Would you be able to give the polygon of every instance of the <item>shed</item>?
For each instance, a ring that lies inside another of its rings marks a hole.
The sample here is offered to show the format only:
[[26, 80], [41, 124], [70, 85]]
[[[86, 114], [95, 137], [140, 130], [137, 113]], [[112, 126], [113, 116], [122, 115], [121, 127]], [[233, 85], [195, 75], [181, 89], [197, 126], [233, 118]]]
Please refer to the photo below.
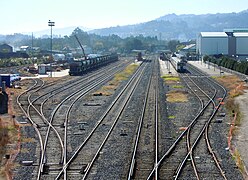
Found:
[[0, 45], [0, 52], [3, 53], [9, 53], [13, 52], [13, 47], [7, 44], [4, 44]]
[[201, 55], [212, 55], [221, 54], [228, 55], [228, 35], [224, 32], [201, 32], [197, 40], [197, 52]]
[[236, 55], [241, 56], [243, 55], [248, 56], [248, 33], [233, 33], [234, 37], [236, 37]]
[[47, 72], [47, 65], [45, 64], [40, 64], [38, 67], [38, 73], [41, 74], [46, 74]]
[[20, 49], [21, 52], [26, 52], [30, 50], [32, 48], [28, 46], [21, 46]]
[[13, 82], [12, 77], [12, 75], [10, 74], [0, 74], [1, 78], [0, 78], [2, 82], [1, 81], [1, 85], [4, 80], [5, 82], [7, 87], [11, 87], [12, 85], [12, 80]]
[[19, 74], [0, 74], [0, 77], [1, 83], [0, 83], [1, 85], [4, 80], [5, 82], [7, 87], [12, 87], [14, 82], [20, 80], [21, 79]]

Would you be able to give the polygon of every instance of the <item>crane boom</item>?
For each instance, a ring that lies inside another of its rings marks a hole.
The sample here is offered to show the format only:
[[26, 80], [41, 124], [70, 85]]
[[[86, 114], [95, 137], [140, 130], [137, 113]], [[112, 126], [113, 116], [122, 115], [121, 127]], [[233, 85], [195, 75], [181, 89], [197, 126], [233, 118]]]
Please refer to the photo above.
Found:
[[76, 35], [74, 35], [82, 50], [84, 58], [86, 59], [87, 58], [83, 47], [78, 38]]

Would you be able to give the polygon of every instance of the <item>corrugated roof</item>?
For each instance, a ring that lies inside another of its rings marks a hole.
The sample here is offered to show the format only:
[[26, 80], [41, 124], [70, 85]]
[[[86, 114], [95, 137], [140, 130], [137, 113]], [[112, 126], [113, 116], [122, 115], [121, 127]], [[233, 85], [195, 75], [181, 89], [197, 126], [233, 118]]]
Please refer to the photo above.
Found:
[[238, 37], [248, 37], [248, 33], [233, 33], [233, 36]]
[[200, 33], [202, 37], [228, 37], [228, 35], [224, 32], [202, 32]]
[[197, 47], [196, 46], [196, 44], [191, 44], [186, 46], [182, 49], [187, 50], [193, 48]]
[[236, 33], [234, 32], [238, 33], [243, 32], [248, 32], [248, 28], [235, 28], [231, 29], [224, 29], [223, 32], [231, 32]]

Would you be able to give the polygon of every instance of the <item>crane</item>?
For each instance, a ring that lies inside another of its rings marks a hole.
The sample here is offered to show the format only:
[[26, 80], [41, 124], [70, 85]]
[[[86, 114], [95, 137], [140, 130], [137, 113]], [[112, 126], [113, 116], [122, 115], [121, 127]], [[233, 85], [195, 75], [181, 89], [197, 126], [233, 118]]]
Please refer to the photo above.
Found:
[[85, 53], [84, 49], [77, 36], [75, 35], [74, 35], [80, 46], [82, 50], [84, 58], [87, 59], [87, 57]]

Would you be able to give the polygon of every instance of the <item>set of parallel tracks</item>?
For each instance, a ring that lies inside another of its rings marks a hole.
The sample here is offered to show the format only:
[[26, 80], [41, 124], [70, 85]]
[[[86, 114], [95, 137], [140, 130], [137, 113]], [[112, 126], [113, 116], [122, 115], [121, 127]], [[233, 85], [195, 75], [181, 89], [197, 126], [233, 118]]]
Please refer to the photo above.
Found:
[[[200, 103], [199, 108], [199, 112], [196, 116], [176, 140], [163, 156], [162, 156], [149, 175], [147, 179], [157, 178], [156, 169], [160, 169], [159, 175], [160, 179], [166, 178], [173, 179], [181, 179], [179, 178], [188, 179], [195, 179], [210, 178], [210, 175], [213, 175], [213, 178], [221, 178], [226, 179], [225, 173], [222, 169], [220, 164], [211, 146], [208, 134], [209, 125], [217, 113], [220, 106], [226, 95], [226, 90], [220, 85], [215, 82], [205, 74], [196, 69], [191, 67], [191, 75], [185, 75], [180, 75], [189, 88], [198, 98]], [[207, 168], [205, 163], [213, 161], [216, 168], [210, 169], [208, 164]], [[195, 157], [203, 158], [203, 161], [196, 163]], [[199, 143], [202, 141], [204, 133], [206, 143], [204, 148], [204, 143]], [[199, 82], [195, 82], [195, 79], [200, 79], [202, 87], [198, 86]], [[192, 75], [196, 73], [197, 78], [191, 78]], [[187, 163], [189, 159], [191, 163], [189, 166]], [[198, 154], [196, 156], [196, 149], [198, 148]], [[206, 154], [206, 148], [209, 152], [209, 154]], [[202, 85], [202, 81], [206, 83], [205, 85]], [[186, 142], [183, 140], [185, 136]]]
[[[153, 70], [149, 78], [148, 83], [146, 89], [146, 94], [143, 102], [142, 111], [138, 123], [137, 129], [135, 135], [136, 135], [134, 144], [132, 152], [132, 157], [130, 162], [128, 175], [127, 179], [145, 179], [153, 168], [155, 164], [157, 164], [158, 159], [159, 147], [159, 112], [158, 93], [159, 95], [158, 88], [158, 79], [159, 77], [157, 69], [159, 69], [158, 62], [154, 60], [152, 66]], [[156, 171], [156, 178], [157, 176], [157, 169]]]
[[[191, 122], [164, 154], [160, 154], [159, 129], [160, 120], [159, 107], [159, 74], [157, 70], [159, 69], [157, 61], [152, 61], [153, 65], [153, 71], [150, 76], [147, 84], [145, 97], [143, 101], [142, 111], [138, 121], [129, 162], [127, 173], [126, 179], [177, 179], [184, 178], [202, 179], [211, 177], [205, 172], [210, 170], [211, 162], [214, 166], [214, 173], [213, 178], [218, 178], [227, 179], [219, 161], [213, 150], [208, 136], [209, 127], [226, 95], [226, 89], [201, 72], [189, 66], [190, 74], [181, 75], [182, 79], [195, 96], [199, 99], [199, 112]], [[91, 169], [96, 170], [98, 166], [97, 160], [101, 155], [103, 148], [116, 126], [120, 117], [122, 116], [142, 77], [147, 68], [147, 63], [143, 63], [121, 91], [98, 120], [79, 146], [68, 156], [67, 144], [68, 136], [68, 124], [73, 108], [78, 101], [94, 88], [107, 81], [110, 77], [98, 76], [98, 83], [88, 82], [88, 84], [68, 95], [52, 110], [49, 116], [43, 112], [43, 106], [57, 94], [67, 89], [59, 89], [43, 94], [42, 96], [31, 99], [31, 97], [45, 87], [44, 83], [40, 80], [34, 80], [34, 85], [18, 97], [17, 101], [21, 109], [35, 129], [39, 138], [40, 144], [40, 155], [39, 166], [36, 179], [48, 178], [55, 179], [72, 179], [76, 177], [81, 179], [94, 178], [90, 175]], [[24, 108], [20, 99], [23, 95], [28, 99], [28, 105], [26, 111]], [[202, 162], [198, 161], [196, 157], [203, 157]], [[33, 120], [37, 118], [39, 116], [38, 124]], [[56, 147], [56, 151], [53, 154], [54, 149], [50, 147]], [[63, 118], [59, 113], [57, 112], [63, 112]], [[51, 174], [47, 169], [53, 170]], [[68, 88], [74, 86], [71, 83]], [[207, 150], [210, 154], [205, 154]], [[203, 166], [207, 163], [208, 167]], [[51, 139], [57, 139], [52, 142]], [[85, 82], [84, 78], [81, 83]], [[199, 86], [199, 78], [201, 82]], [[205, 81], [205, 85], [201, 84]], [[78, 169], [81, 169], [79, 174]], [[46, 129], [42, 131], [39, 129]]]
[[[41, 95], [35, 95], [37, 97], [31, 100], [31, 96], [35, 97], [34, 94], [41, 90], [42, 88], [49, 87], [49, 85], [45, 86], [45, 82], [40, 79], [33, 79], [34, 85], [27, 90], [23, 93], [18, 96], [17, 101], [18, 105], [26, 116], [29, 121], [33, 126], [38, 136], [40, 148], [40, 152], [39, 167], [37, 171], [37, 175], [36, 179], [40, 179], [45, 175], [46, 177], [49, 172], [48, 167], [55, 164], [59, 171], [66, 162], [66, 152], [67, 126], [68, 118], [63, 122], [60, 117], [56, 118], [59, 122], [53, 122], [55, 118], [56, 112], [67, 100], [71, 101], [74, 97], [73, 103], [69, 106], [72, 107], [74, 103], [84, 95], [94, 88], [105, 82], [113, 76], [117, 72], [123, 69], [126, 65], [117, 65], [109, 71], [107, 76], [106, 69], [100, 70], [97, 75], [93, 74], [82, 79], [77, 78], [77, 80], [73, 82], [68, 83], [65, 87], [61, 88], [54, 89]], [[61, 93], [67, 89], [74, 87], [78, 89], [72, 93], [59, 103], [56, 107], [52, 112], [51, 116], [45, 117], [43, 112], [45, 104], [53, 98], [56, 95]], [[60, 153], [58, 153], [58, 149], [61, 149]], [[62, 124], [64, 126], [56, 127]], [[58, 129], [62, 127], [63, 131]], [[50, 86], [54, 85], [53, 82]], [[70, 110], [66, 113], [69, 114]], [[51, 145], [48, 144], [52, 141]], [[50, 150], [52, 152], [46, 152]]]
[[[140, 79], [142, 73], [143, 73], [146, 66], [142, 64], [140, 67], [128, 82], [122, 90], [115, 98], [107, 109], [97, 121], [95, 125], [84, 139], [84, 140], [77, 148], [73, 153], [71, 157], [63, 167], [56, 177], [57, 180], [63, 175], [65, 180], [66, 171], [67, 173], [68, 168], [73, 169], [73, 166], [77, 166], [78, 161], [84, 162], [87, 164], [85, 168], [83, 168], [83, 175], [82, 179], [86, 179], [88, 175], [100, 153], [104, 145], [107, 141], [113, 130], [118, 120], [126, 106], [137, 84]], [[90, 147], [90, 155], [84, 152]], [[104, 131], [100, 130], [105, 127]]]

